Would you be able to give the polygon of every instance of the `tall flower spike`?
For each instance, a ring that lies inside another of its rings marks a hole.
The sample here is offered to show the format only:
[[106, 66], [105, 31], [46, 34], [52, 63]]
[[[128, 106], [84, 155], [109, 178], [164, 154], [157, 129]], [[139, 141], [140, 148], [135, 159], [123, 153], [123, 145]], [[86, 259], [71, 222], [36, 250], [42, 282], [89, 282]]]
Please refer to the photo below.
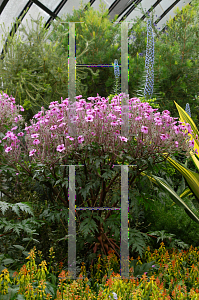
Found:
[[120, 76], [120, 72], [118, 62], [116, 58], [114, 61], [114, 73], [116, 78], [119, 78]]
[[147, 45], [146, 52], [145, 67], [146, 73], [147, 71], [146, 78], [146, 83], [144, 91], [144, 95], [146, 99], [146, 97], [147, 93], [151, 99], [152, 98], [154, 81], [154, 72], [153, 68], [154, 62], [154, 39], [153, 32], [150, 19], [148, 19], [147, 24]]
[[189, 103], [186, 103], [186, 106], [185, 110], [187, 114], [191, 117], [191, 113]]
[[115, 94], [117, 94], [118, 87], [118, 83], [120, 76], [120, 72], [118, 62], [116, 58], [114, 61], [114, 67], [115, 81], [115, 92], [114, 90]]

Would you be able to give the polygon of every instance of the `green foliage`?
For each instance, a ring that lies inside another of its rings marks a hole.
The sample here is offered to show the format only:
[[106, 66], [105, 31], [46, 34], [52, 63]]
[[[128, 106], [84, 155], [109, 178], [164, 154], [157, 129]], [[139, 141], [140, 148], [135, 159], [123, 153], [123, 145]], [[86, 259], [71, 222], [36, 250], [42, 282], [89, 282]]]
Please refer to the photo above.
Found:
[[[121, 65], [121, 24], [113, 24], [117, 17], [110, 23], [108, 16], [108, 12], [102, 4], [99, 11], [95, 11], [88, 3], [88, 9], [84, 11], [82, 2], [80, 9], [73, 11], [73, 15], [69, 15], [52, 24], [53, 29], [51, 32], [45, 28], [41, 18], [32, 21], [32, 26], [27, 34], [26, 27], [22, 25], [18, 28], [19, 36], [12, 36], [8, 38], [7, 53], [0, 63], [0, 75], [2, 79], [4, 91], [16, 97], [16, 104], [24, 105], [27, 122], [39, 110], [42, 105], [47, 109], [50, 101], [60, 101], [60, 97], [68, 97], [68, 72], [67, 68], [68, 52], [68, 40], [69, 24], [60, 22], [75, 21], [86, 22], [75, 24], [76, 32], [77, 64], [112, 64], [116, 58]], [[160, 105], [161, 110], [165, 107], [177, 116], [177, 111], [173, 103], [173, 99], [183, 107], [189, 102], [192, 109], [197, 98], [198, 76], [198, 61], [197, 57], [198, 49], [198, 14], [196, 8], [199, 1], [195, 1], [194, 6], [187, 5], [182, 11], [178, 11], [174, 23], [171, 19], [167, 25], [167, 32], [160, 34], [154, 25], [154, 15], [151, 16], [153, 29], [156, 34], [155, 38], [154, 95]], [[137, 17], [132, 27], [128, 32], [129, 39], [129, 72], [130, 76], [129, 87], [130, 98], [139, 94], [139, 90], [143, 91], [145, 80], [145, 60], [147, 25]], [[107, 98], [115, 84], [114, 68], [97, 68], [77, 67], [77, 95], [82, 94], [85, 99], [90, 96], [94, 96], [98, 93]], [[193, 120], [197, 119], [197, 111], [193, 110]], [[36, 29], [32, 28], [35, 23]], [[98, 38], [103, 35], [103, 39]], [[140, 52], [144, 56], [139, 56]]]
[[[32, 28], [27, 24], [29, 31], [27, 34], [26, 25], [21, 25], [18, 29], [19, 35], [14, 35], [14, 32], [10, 37], [8, 32], [6, 32], [4, 27], [2, 29], [6, 38], [8, 37], [7, 50], [7, 54], [4, 47], [4, 55], [0, 61], [0, 71], [1, 83], [3, 83], [3, 91], [15, 97], [15, 103], [23, 106], [25, 111], [21, 113], [25, 117], [25, 121], [29, 124], [29, 119], [40, 110], [42, 105], [47, 110], [51, 101], [60, 101], [60, 97], [67, 97], [68, 91], [68, 67], [67, 69], [68, 54], [64, 50], [61, 56], [58, 49], [62, 49], [62, 38], [66, 35], [66, 31], [56, 40], [50, 41], [50, 37], [53, 33], [44, 27], [43, 18], [38, 16], [37, 20], [31, 19]], [[77, 95], [83, 93], [78, 83], [79, 71], [77, 69]], [[17, 28], [19, 25], [20, 19], [16, 20]], [[88, 42], [86, 48], [86, 50], [90, 44]], [[54, 30], [56, 30], [56, 25], [54, 25]]]
[[[84, 47], [85, 41], [93, 41], [87, 52], [79, 59], [77, 56], [76, 64], [111, 64], [116, 56], [119, 57], [117, 50], [118, 46], [112, 44], [114, 37], [118, 31], [120, 25], [113, 26], [108, 17], [108, 10], [105, 10], [105, 5], [101, 4], [99, 11], [94, 10], [88, 2], [88, 9], [84, 12], [82, 2], [79, 10], [74, 10], [72, 15], [68, 15], [62, 18], [60, 22], [72, 22], [76, 21], [85, 23], [79, 23], [75, 24], [76, 34], [76, 47], [77, 55], [81, 53]], [[108, 80], [112, 70], [110, 68], [104, 67], [99, 68], [96, 72], [97, 76], [93, 76], [96, 69], [95, 67], [78, 67], [77, 70], [85, 70], [87, 74], [86, 78], [81, 80], [81, 85], [89, 88], [81, 93], [85, 99], [91, 96], [96, 96], [102, 90], [103, 86], [101, 82], [103, 77], [104, 87], [111, 87], [112, 83]], [[62, 47], [59, 51], [61, 56], [63, 52], [68, 54], [68, 36], [65, 32], [69, 30], [69, 23], [61, 24], [53, 34], [51, 40], [53, 41], [61, 38], [64, 33], [64, 37], [62, 41]], [[105, 91], [101, 94], [105, 97]], [[104, 39], [99, 39], [100, 35]], [[116, 15], [113, 21], [117, 19]]]
[[196, 121], [199, 113], [194, 109], [196, 97], [195, 96], [198, 92], [198, 52], [199, 48], [198, 31], [198, 1], [195, 1], [195, 4], [191, 5], [187, 5], [180, 10], [176, 8], [176, 14], [175, 21], [170, 18], [167, 24], [167, 28], [166, 32], [158, 37], [155, 44], [155, 60], [156, 62], [154, 67], [156, 71], [156, 81], [159, 86], [159, 91], [162, 95], [163, 99], [160, 103], [161, 110], [166, 107], [170, 111], [172, 112], [172, 116], [179, 117], [178, 113], [173, 101], [175, 100], [181, 107], [185, 107], [186, 103], [190, 102], [191, 111], [193, 111], [193, 120]]
[[19, 211], [19, 207], [22, 211], [26, 211], [24, 212], [31, 214], [33, 217], [34, 215], [29, 204], [24, 202], [22, 203], [23, 202], [18, 203], [11, 205], [13, 204], [9, 204], [5, 202], [1, 201], [0, 204], [0, 208], [2, 212], [3, 216], [5, 212], [10, 206], [12, 208], [13, 212], [14, 212], [19, 216], [20, 216]]
[[[86, 53], [80, 59], [75, 62], [78, 64], [113, 64], [116, 58], [121, 65], [121, 51], [119, 47], [121, 47], [121, 24], [112, 24], [117, 18], [117, 14], [115, 17], [110, 23], [107, 10], [105, 10], [105, 6], [102, 4], [99, 11], [94, 10], [88, 2], [88, 9], [84, 12], [82, 2], [79, 10], [74, 10], [73, 15], [67, 15], [67, 17], [62, 17], [60, 22], [75, 21], [86, 22], [84, 23], [79, 23], [75, 24], [76, 32], [76, 48], [77, 54], [81, 53], [85, 43], [85, 40], [89, 41], [93, 40], [94, 42]], [[144, 68], [144, 61], [137, 60], [137, 52], [143, 52], [146, 46], [146, 42], [144, 38], [144, 31], [146, 31], [146, 25], [137, 17], [135, 22], [129, 32], [129, 36], [133, 33], [136, 38], [136, 43], [129, 43], [130, 50], [129, 51], [129, 58], [130, 76], [129, 89], [131, 96], [132, 96], [138, 84], [140, 75]], [[77, 70], [85, 69], [88, 75], [85, 79], [81, 80], [81, 84], [89, 89], [82, 94], [85, 99], [91, 96], [97, 96], [97, 93], [102, 96], [107, 97], [111, 92], [115, 81], [114, 68], [106, 67], [99, 67], [97, 71], [99, 71], [99, 76], [94, 77], [87, 71], [96, 70], [96, 67], [77, 67]], [[65, 23], [66, 24], [59, 25], [51, 37], [51, 41], [61, 40], [61, 33], [68, 32], [69, 24]], [[68, 53], [68, 34], [63, 39], [62, 46], [59, 50], [61, 56], [64, 51], [64, 53]], [[103, 36], [103, 39], [98, 38]]]
[[[187, 217], [185, 212], [180, 207], [176, 207], [175, 203], [171, 200], [168, 194], [159, 190], [157, 186], [153, 185], [153, 187], [148, 194], [148, 198], [152, 200], [153, 208], [152, 205], [148, 211], [144, 210], [146, 219], [143, 226], [146, 226], [151, 230], [155, 231], [164, 230], [176, 235], [180, 240], [187, 244], [197, 245], [198, 239], [198, 226], [191, 220]], [[168, 169], [169, 165], [167, 161], [158, 165], [156, 169], [154, 169], [153, 174], [162, 178], [166, 180], [166, 181], [179, 196], [181, 195], [182, 191], [188, 187], [183, 177], [180, 173], [176, 172], [172, 167]], [[195, 197], [186, 197], [182, 199], [194, 212], [198, 217], [198, 204]], [[194, 164], [191, 164], [191, 159], [185, 160], [183, 157], [179, 156], [177, 157], [186, 168], [189, 163], [189, 168], [194, 171], [196, 171]], [[179, 244], [177, 240], [176, 241], [175, 248]]]
[[116, 94], [112, 95], [114, 94], [111, 94], [107, 97], [109, 97], [109, 104], [111, 104], [111, 100], [112, 100], [114, 96], [118, 96]]
[[[157, 194], [153, 196], [154, 202], [154, 207], [150, 210], [145, 213], [147, 224], [149, 224], [147, 233], [149, 233], [153, 235], [152, 231], [156, 231], [164, 230], [170, 233], [175, 235], [178, 239], [174, 241], [168, 241], [167, 240], [169, 247], [171, 243], [173, 247], [183, 247], [183, 245], [179, 242], [182, 241], [186, 244], [197, 246], [199, 239], [199, 233], [198, 226], [193, 221], [189, 219], [183, 209], [175, 205], [175, 203], [169, 198], [167, 194], [163, 193], [159, 193], [157, 190]], [[191, 198], [186, 197], [183, 200], [192, 210], [198, 217], [198, 211], [193, 203], [193, 197]], [[178, 187], [177, 193], [179, 196], [181, 191], [179, 185]], [[173, 183], [168, 180], [167, 177], [168, 183]], [[153, 246], [156, 247], [154, 243], [153, 242]], [[169, 237], [172, 238], [172, 236]]]
[[174, 240], [172, 239], [176, 236], [173, 234], [169, 233], [165, 233], [165, 230], [161, 230], [163, 231], [147, 232], [151, 235], [159, 237], [157, 239], [157, 244], [160, 240], [165, 242], [167, 238], [168, 240], [169, 238], [169, 248], [176, 248], [180, 247], [184, 249], [188, 249], [189, 247], [189, 245], [185, 243], [178, 239], [174, 239]]
[[144, 263], [141, 265], [138, 264], [138, 260], [133, 260], [132, 262], [131, 260], [130, 266], [129, 268], [133, 267], [134, 270], [133, 275], [134, 277], [141, 278], [142, 276], [145, 272], [148, 273], [149, 271], [152, 267], [152, 266], [155, 262], [156, 261], [152, 261], [148, 263]]
[[145, 248], [146, 250], [147, 244], [146, 242], [150, 239], [149, 238], [146, 234], [142, 233], [136, 229], [135, 228], [133, 229], [130, 228], [129, 231], [129, 236], [130, 234], [129, 241], [129, 246], [132, 245], [131, 251], [136, 251], [142, 258]]

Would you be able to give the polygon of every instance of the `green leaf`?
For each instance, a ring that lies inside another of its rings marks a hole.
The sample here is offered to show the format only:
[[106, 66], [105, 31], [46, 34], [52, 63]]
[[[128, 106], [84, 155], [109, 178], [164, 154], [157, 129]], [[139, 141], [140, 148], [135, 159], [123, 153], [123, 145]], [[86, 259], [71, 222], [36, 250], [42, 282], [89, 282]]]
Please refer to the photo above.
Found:
[[133, 244], [132, 251], [137, 251], [142, 258], [142, 255], [144, 251], [145, 246], [146, 248], [146, 244], [145, 240], [149, 240], [149, 237], [145, 234], [140, 232], [136, 229], [135, 228], [133, 229], [130, 228], [129, 231], [129, 236], [130, 234], [129, 241], [129, 247], [132, 243], [132, 246]]
[[[18, 228], [16, 227], [14, 227], [13, 230], [15, 232], [18, 234], [19, 237], [20, 233], [20, 232]], [[6, 230], [6, 227], [5, 228]]]
[[177, 194], [179, 195], [183, 194], [182, 193], [185, 189], [185, 180], [183, 176], [182, 175], [182, 180], [180, 186], [178, 187]]
[[165, 234], [165, 230], [160, 230], [162, 231], [148, 232], [150, 235], [158, 236], [157, 243], [158, 243], [161, 238], [161, 241], [165, 240], [167, 238], [171, 238], [175, 236], [174, 234], [166, 233]]
[[[163, 178], [158, 177], [153, 175], [149, 176], [147, 175], [143, 172], [141, 172], [142, 175], [147, 176], [148, 176], [149, 179], [157, 185], [164, 191], [169, 193], [171, 198], [179, 207], [184, 208], [185, 211], [193, 221], [199, 224], [199, 220], [198, 218], [191, 210], [186, 204], [176, 193]], [[196, 174], [195, 172], [195, 174], [199, 176], [199, 174]]]
[[19, 216], [20, 216], [19, 209], [18, 205], [17, 204], [13, 204], [15, 205], [12, 205], [12, 210]]
[[9, 258], [7, 259], [5, 259], [1, 262], [5, 265], [9, 264], [14, 263], [14, 260]]
[[14, 245], [12, 246], [20, 250], [24, 250], [25, 248], [23, 246], [19, 245]]
[[23, 251], [21, 252], [25, 255], [24, 256], [28, 257], [29, 256], [29, 252], [27, 251]]
[[145, 263], [141, 265], [137, 264], [138, 261], [136, 260], [134, 260], [130, 262], [130, 268], [134, 267], [133, 268], [133, 276], [136, 277], [141, 277], [145, 272], [149, 272], [150, 269], [152, 269], [152, 265], [156, 262], [154, 261], [152, 261], [148, 263]]
[[24, 296], [20, 294], [18, 294], [16, 300], [25, 300], [25, 296]]
[[[96, 223], [93, 219], [88, 219], [88, 218], [84, 220], [80, 223], [80, 228], [79, 230], [83, 233], [85, 237], [89, 234], [90, 234], [90, 232], [91, 230], [94, 234], [95, 229], [98, 232], [97, 224]], [[100, 216], [95, 216], [95, 218], [99, 217]]]
[[19, 290], [19, 287], [8, 287], [8, 293], [9, 299], [11, 299], [12, 300], [14, 295], [16, 295]]
[[34, 216], [34, 213], [32, 212], [32, 208], [30, 203], [26, 202], [18, 202], [20, 203], [16, 203], [15, 206], [17, 206], [18, 205], [21, 210], [26, 212], [27, 213], [28, 213], [33, 216]]
[[0, 201], [0, 208], [2, 212], [3, 216], [5, 212], [10, 206], [11, 205], [5, 202], [1, 201]]
[[33, 242], [40, 243], [40, 241], [35, 239], [32, 239]]

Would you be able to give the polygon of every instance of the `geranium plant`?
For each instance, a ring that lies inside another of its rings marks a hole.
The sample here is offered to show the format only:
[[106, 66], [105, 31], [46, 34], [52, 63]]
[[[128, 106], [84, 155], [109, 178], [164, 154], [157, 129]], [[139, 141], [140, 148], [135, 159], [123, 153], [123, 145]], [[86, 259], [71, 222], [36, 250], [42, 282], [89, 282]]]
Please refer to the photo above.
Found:
[[[64, 206], [68, 208], [68, 168], [64, 166], [63, 173], [60, 164], [66, 165], [83, 164], [84, 168], [76, 168], [77, 196], [81, 206], [98, 207], [110, 206], [115, 208], [120, 202], [120, 196], [117, 192], [107, 203], [106, 198], [113, 183], [119, 176], [121, 170], [115, 170], [112, 165], [121, 160], [121, 164], [136, 165], [134, 169], [130, 168], [129, 173], [129, 183], [130, 213], [132, 205], [134, 180], [145, 170], [151, 170], [155, 164], [165, 160], [169, 155], [181, 152], [188, 156], [194, 145], [193, 140], [189, 141], [188, 133], [183, 132], [187, 129], [191, 132], [189, 125], [176, 125], [177, 121], [172, 118], [169, 111], [165, 110], [161, 114], [147, 103], [140, 103], [139, 99], [135, 98], [129, 99], [129, 137], [121, 136], [120, 131], [121, 120], [120, 115], [121, 110], [120, 101], [124, 93], [112, 99], [111, 104], [108, 104], [108, 99], [98, 97], [90, 97], [91, 103], [86, 102], [81, 95], [76, 97], [76, 107], [77, 115], [75, 120], [77, 127], [77, 137], [69, 137], [67, 122], [68, 99], [62, 100], [60, 105], [57, 101], [51, 103], [47, 112], [43, 109], [34, 116], [35, 121], [31, 119], [31, 126], [25, 127], [24, 132], [17, 132], [17, 128], [7, 131], [2, 141], [4, 149], [3, 155], [7, 163], [18, 171], [17, 164], [30, 177], [47, 186], [51, 186], [53, 194]], [[120, 235], [119, 229], [115, 225], [119, 221], [117, 212], [109, 211], [106, 216], [102, 218], [102, 211], [96, 211], [91, 219], [92, 211], [85, 211], [80, 214], [76, 212], [82, 234], [90, 243], [99, 241], [104, 255], [112, 248], [119, 257], [115, 247]], [[195, 221], [199, 223], [199, 219], [195, 215], [183, 201], [181, 202], [189, 216]], [[130, 229], [129, 244], [135, 246], [133, 238], [134, 231]], [[111, 230], [115, 230], [115, 241], [107, 236]], [[166, 152], [169, 154], [161, 161], [161, 155]], [[19, 139], [25, 135], [25, 145]], [[79, 248], [84, 247], [84, 242], [80, 242]], [[81, 219], [84, 219], [84, 226], [81, 226]], [[108, 244], [111, 248], [106, 248], [104, 244]], [[23, 180], [23, 177], [19, 175], [19, 180]], [[136, 246], [141, 252], [141, 247]], [[92, 232], [94, 236], [88, 236]]]

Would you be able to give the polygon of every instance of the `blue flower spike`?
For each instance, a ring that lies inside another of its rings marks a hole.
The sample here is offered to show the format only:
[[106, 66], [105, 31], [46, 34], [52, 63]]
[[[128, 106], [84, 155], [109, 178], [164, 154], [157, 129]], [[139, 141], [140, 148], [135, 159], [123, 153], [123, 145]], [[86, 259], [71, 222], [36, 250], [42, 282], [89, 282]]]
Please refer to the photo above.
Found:
[[189, 103], [186, 103], [186, 106], [185, 110], [187, 114], [191, 117], [191, 113]]
[[152, 98], [154, 81], [154, 68], [153, 70], [154, 62], [154, 39], [152, 27], [150, 18], [149, 20], [148, 18], [147, 25], [147, 46], [146, 51], [145, 68], [147, 73], [146, 76], [146, 83], [144, 91], [144, 95], [146, 99], [146, 97], [147, 93], [151, 99]]

